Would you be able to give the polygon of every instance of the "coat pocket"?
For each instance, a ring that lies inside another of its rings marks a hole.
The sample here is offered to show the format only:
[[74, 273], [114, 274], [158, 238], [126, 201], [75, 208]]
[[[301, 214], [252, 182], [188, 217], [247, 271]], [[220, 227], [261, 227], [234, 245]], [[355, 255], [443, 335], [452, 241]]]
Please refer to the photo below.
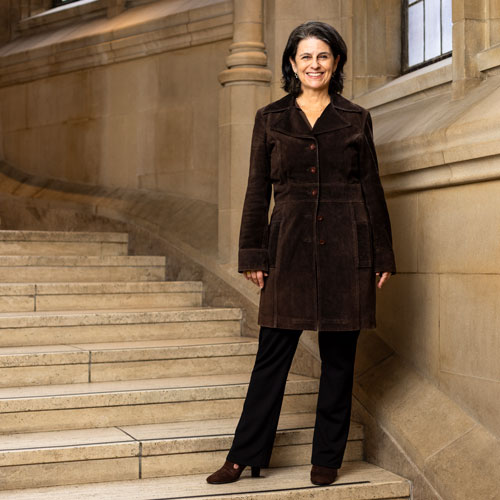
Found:
[[278, 244], [279, 235], [280, 227], [280, 220], [275, 220], [270, 223], [269, 228], [268, 248], [269, 262], [269, 267], [276, 267], [276, 259]]
[[371, 234], [369, 225], [365, 223], [357, 222], [356, 225], [357, 242], [358, 258], [358, 267], [371, 267], [373, 263], [373, 248]]

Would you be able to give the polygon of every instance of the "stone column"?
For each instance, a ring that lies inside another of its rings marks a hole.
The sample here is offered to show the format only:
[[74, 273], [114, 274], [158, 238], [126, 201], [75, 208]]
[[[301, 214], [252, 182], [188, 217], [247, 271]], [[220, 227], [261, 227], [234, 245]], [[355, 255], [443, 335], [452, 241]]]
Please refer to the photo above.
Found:
[[266, 67], [267, 59], [263, 37], [262, 0], [234, 0], [234, 23], [233, 42], [230, 47], [230, 53], [226, 60], [227, 69], [220, 73], [219, 80], [222, 86], [219, 99], [219, 196], [218, 239], [219, 259], [221, 263], [235, 263], [237, 258], [239, 231], [242, 209], [248, 176], [251, 137], [256, 110], [270, 102], [270, 91], [271, 71]]
[[476, 61], [476, 54], [487, 47], [488, 39], [488, 0], [453, 0], [452, 7], [453, 31], [453, 53], [452, 57], [453, 73], [452, 95], [454, 99], [461, 99], [469, 89], [480, 83], [481, 77]]

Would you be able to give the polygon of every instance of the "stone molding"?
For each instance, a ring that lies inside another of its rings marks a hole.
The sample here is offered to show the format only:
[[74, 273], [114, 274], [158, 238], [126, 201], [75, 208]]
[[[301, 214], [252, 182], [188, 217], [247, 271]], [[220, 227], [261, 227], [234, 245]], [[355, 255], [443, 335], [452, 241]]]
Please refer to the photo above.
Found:
[[[88, 21], [74, 25], [69, 32], [67, 27], [45, 34], [13, 41], [0, 49], [0, 87], [7, 86], [65, 73], [129, 60], [165, 52], [232, 38], [233, 28], [232, 1], [224, 1], [218, 3], [170, 15], [156, 16], [157, 12], [148, 5], [136, 9], [144, 9], [144, 14], [149, 14], [141, 23], [131, 22], [131, 9], [111, 19], [102, 18]], [[58, 39], [62, 40], [52, 44], [51, 40]]]
[[[487, 106], [486, 102], [494, 102], [500, 76], [491, 71], [485, 74], [485, 79], [461, 100], [452, 99], [451, 70], [451, 60], [448, 59], [400, 78], [370, 93], [355, 99], [355, 102], [371, 110], [374, 121], [374, 130], [381, 175], [385, 192], [390, 195], [397, 195], [402, 193], [496, 180], [500, 178], [500, 130], [494, 105]], [[494, 59], [497, 54], [500, 59], [500, 54], [495, 47], [489, 51], [488, 67], [494, 67], [497, 63]]]
[[106, 15], [107, 4], [107, 0], [91, 0], [82, 4], [77, 3], [65, 5], [48, 10], [20, 20], [17, 25], [17, 32], [23, 36], [28, 36], [32, 34], [38, 33], [42, 30], [51, 29], [64, 23], [67, 24], [76, 21], [81, 21], [82, 19], [89, 20], [89, 18]]
[[402, 173], [382, 176], [381, 178], [386, 195], [399, 195], [404, 193], [432, 189], [444, 188], [454, 186], [496, 180], [500, 179], [500, 154], [481, 158], [471, 159], [471, 160], [426, 168]]
[[478, 67], [481, 72], [489, 70], [494, 68], [500, 66], [500, 44], [498, 44], [478, 53], [476, 56], [477, 64]]
[[413, 95], [452, 82], [452, 61], [451, 57], [442, 60], [430, 65], [397, 78], [379, 88], [357, 97], [352, 100], [362, 106], [371, 110], [384, 105], [394, 103]]
[[272, 72], [267, 67], [267, 56], [263, 39], [263, 0], [234, 0], [234, 20], [233, 43], [229, 46], [230, 53], [226, 59], [227, 69], [222, 71], [219, 75], [219, 81], [222, 86], [238, 84], [270, 84], [272, 77]]

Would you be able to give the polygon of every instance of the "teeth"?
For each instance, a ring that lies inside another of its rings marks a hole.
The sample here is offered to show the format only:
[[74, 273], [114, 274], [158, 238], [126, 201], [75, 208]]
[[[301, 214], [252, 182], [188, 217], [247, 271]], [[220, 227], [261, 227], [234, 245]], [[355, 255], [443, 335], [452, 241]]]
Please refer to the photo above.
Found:
[[323, 73], [308, 73], [309, 76], [319, 76]]

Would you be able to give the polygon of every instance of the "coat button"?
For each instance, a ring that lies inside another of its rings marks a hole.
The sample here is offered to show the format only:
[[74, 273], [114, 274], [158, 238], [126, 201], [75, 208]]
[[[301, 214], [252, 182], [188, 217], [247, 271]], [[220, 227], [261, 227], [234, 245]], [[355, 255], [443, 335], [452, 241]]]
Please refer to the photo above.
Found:
[[318, 221], [322, 221], [323, 220], [323, 216], [322, 215], [318, 215], [317, 218]]
[[320, 238], [319, 243], [321, 245], [323, 245], [327, 242], [325, 240], [321, 239]]
[[316, 173], [317, 170], [315, 166], [313, 166], [309, 168], [309, 171], [312, 173]]
[[313, 189], [311, 192], [312, 195], [315, 196], [316, 196], [318, 192], [317, 189]]
[[311, 143], [309, 146], [310, 151], [311, 150], [315, 150], [316, 149], [316, 145], [315, 143]]

